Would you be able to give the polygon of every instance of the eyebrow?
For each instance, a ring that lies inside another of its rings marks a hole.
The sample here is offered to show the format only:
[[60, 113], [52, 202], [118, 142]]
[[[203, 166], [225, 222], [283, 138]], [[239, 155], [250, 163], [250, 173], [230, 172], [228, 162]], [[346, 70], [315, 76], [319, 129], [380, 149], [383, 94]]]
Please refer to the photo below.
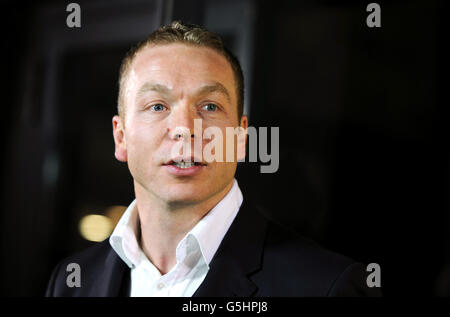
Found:
[[144, 94], [150, 91], [152, 91], [160, 93], [162, 95], [170, 95], [171, 90], [167, 87], [163, 85], [159, 84], [154, 84], [147, 82], [145, 83], [144, 83], [138, 91], [136, 95], [136, 100], [140, 99]]
[[[170, 96], [173, 90], [164, 85], [153, 83], [145, 82], [138, 91], [136, 95], [136, 100], [140, 99], [146, 92], [153, 91], [159, 93], [164, 96]], [[200, 95], [217, 92], [222, 94], [226, 97], [229, 102], [231, 102], [231, 98], [228, 91], [222, 84], [218, 82], [214, 82], [213, 84], [204, 85], [198, 89], [195, 93], [196, 95]]]
[[197, 90], [196, 94], [204, 94], [218, 92], [226, 96], [227, 99], [230, 103], [231, 99], [230, 95], [228, 91], [221, 83], [216, 82], [210, 85], [206, 85], [202, 87]]

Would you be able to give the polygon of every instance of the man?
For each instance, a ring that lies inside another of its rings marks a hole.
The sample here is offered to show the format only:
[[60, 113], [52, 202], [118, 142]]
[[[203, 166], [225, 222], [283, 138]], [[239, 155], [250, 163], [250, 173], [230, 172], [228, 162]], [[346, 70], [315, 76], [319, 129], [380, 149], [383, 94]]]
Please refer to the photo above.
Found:
[[[121, 66], [118, 111], [119, 115], [113, 118], [113, 130], [116, 159], [126, 162], [133, 177], [136, 198], [127, 209], [110, 238], [87, 250], [64, 260], [55, 268], [48, 286], [46, 296], [332, 296], [377, 295], [379, 291], [366, 287], [367, 273], [364, 266], [345, 257], [320, 248], [313, 243], [286, 230], [269, 220], [244, 198], [234, 177], [238, 161], [245, 155], [245, 143], [234, 138], [232, 160], [211, 159], [217, 152], [230, 151], [225, 140], [208, 155], [203, 151], [229, 127], [247, 129], [248, 121], [243, 112], [243, 75], [238, 61], [223, 45], [220, 37], [199, 27], [174, 22], [157, 30], [128, 53]], [[81, 269], [81, 287], [69, 287], [66, 282], [68, 274], [66, 268], [69, 263], [77, 263]], [[209, 128], [221, 133], [209, 138], [204, 135]], [[200, 130], [194, 122], [201, 123]]]

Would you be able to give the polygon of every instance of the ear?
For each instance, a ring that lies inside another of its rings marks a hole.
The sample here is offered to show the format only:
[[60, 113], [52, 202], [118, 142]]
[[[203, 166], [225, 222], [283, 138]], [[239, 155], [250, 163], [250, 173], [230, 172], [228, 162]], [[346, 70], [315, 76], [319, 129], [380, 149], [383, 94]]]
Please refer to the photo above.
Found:
[[127, 162], [127, 154], [126, 145], [125, 132], [123, 122], [121, 117], [117, 115], [115, 115], [112, 120], [113, 126], [113, 134], [115, 145], [115, 155], [116, 159], [122, 162]]
[[242, 115], [240, 122], [240, 129], [239, 134], [237, 140], [237, 161], [241, 161], [245, 160], [246, 152], [247, 133], [248, 123], [248, 118], [246, 115]]

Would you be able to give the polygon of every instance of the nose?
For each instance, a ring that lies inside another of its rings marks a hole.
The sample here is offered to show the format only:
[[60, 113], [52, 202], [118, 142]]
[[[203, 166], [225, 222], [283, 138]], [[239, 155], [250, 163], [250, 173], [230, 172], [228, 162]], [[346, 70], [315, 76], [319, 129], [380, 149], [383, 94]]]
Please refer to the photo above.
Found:
[[187, 139], [190, 138], [194, 138], [194, 123], [195, 115], [191, 107], [187, 104], [181, 104], [175, 107], [174, 107], [170, 115], [167, 128], [169, 133], [170, 138], [174, 140], [178, 140], [181, 138]]

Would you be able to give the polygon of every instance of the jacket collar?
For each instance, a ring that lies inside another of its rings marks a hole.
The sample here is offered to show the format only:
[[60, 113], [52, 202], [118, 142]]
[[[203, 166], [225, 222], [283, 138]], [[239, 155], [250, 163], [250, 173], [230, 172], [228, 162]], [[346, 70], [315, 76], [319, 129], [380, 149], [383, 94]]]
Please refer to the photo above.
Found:
[[107, 240], [105, 244], [107, 246], [108, 250], [100, 272], [98, 274], [94, 279], [90, 294], [86, 296], [93, 297], [107, 297], [128, 296], [130, 284], [130, 269], [111, 247], [110, 243]]
[[193, 297], [220, 296], [251, 296], [256, 292], [257, 286], [249, 279], [249, 275], [257, 270], [261, 267], [261, 263], [265, 238], [267, 229], [267, 220], [245, 200], [244, 201], [236, 217], [210, 264], [210, 269], [203, 282], [194, 294]]

